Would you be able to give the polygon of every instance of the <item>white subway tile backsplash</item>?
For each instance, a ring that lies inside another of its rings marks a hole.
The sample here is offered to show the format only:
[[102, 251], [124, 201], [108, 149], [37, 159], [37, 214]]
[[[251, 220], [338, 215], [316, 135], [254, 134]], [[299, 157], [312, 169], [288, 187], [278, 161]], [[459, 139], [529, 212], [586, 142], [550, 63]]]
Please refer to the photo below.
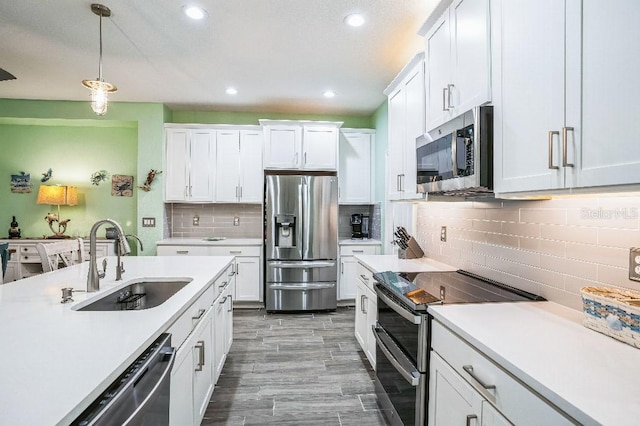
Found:
[[[584, 286], [616, 286], [640, 291], [640, 283], [628, 280], [628, 248], [640, 245], [640, 197], [636, 194], [628, 197], [610, 197], [598, 196], [529, 201], [507, 200], [455, 203], [430, 202], [419, 205], [417, 209], [417, 224], [416, 237], [429, 256], [458, 267], [537, 294], [575, 309], [581, 309], [580, 288]], [[447, 243], [440, 242], [439, 234], [442, 224], [448, 227]]]

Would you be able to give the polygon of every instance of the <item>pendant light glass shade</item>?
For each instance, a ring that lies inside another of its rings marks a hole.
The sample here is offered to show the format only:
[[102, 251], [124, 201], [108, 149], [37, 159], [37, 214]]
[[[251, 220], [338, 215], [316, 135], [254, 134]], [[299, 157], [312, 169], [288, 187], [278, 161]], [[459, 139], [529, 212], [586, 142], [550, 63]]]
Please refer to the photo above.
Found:
[[102, 77], [102, 16], [108, 17], [111, 16], [111, 12], [109, 8], [100, 4], [92, 4], [91, 7], [92, 12], [100, 17], [99, 37], [100, 41], [99, 62], [99, 69], [98, 78], [95, 80], [83, 80], [81, 83], [91, 91], [91, 107], [95, 114], [100, 116], [105, 115], [108, 109], [108, 94], [117, 91], [117, 89], [115, 85], [105, 82]]

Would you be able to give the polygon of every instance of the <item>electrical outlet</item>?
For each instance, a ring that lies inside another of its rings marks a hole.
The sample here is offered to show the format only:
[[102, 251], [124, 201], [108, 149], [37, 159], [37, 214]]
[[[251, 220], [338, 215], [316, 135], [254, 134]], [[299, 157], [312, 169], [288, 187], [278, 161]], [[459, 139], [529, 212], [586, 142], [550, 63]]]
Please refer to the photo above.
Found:
[[446, 242], [447, 240], [447, 230], [446, 226], [442, 226], [441, 228], [440, 237], [441, 242]]
[[629, 254], [629, 279], [631, 280], [640, 281], [640, 247], [631, 247]]
[[239, 226], [240, 222], [240, 218], [237, 216], [234, 217], [234, 223], [233, 221], [234, 226]]
[[193, 226], [199, 226], [199, 219], [200, 219], [198, 214], [194, 214], [192, 224], [193, 222]]

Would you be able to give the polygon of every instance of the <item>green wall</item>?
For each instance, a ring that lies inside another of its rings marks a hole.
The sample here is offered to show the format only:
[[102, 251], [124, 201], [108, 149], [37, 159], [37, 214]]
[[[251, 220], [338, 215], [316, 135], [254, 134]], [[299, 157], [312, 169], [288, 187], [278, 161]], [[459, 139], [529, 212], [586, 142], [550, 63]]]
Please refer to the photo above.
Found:
[[[61, 219], [70, 219], [66, 234], [70, 236], [86, 236], [96, 218], [109, 217], [117, 221], [134, 233], [137, 208], [137, 191], [130, 197], [112, 197], [110, 180], [97, 186], [92, 185], [89, 178], [94, 171], [104, 169], [113, 174], [136, 175], [137, 163], [137, 126], [133, 123], [121, 123], [117, 126], [96, 127], [82, 120], [76, 125], [49, 124], [44, 120], [37, 123], [23, 124], [3, 124], [0, 119], [0, 168], [6, 184], [0, 186], [0, 224], [5, 228], [0, 235], [7, 237], [5, 233], [12, 216], [16, 216], [25, 237], [39, 237], [51, 235], [51, 231], [44, 217], [48, 212], [57, 212], [57, 207], [36, 204], [39, 185], [65, 185], [78, 187], [79, 199], [78, 206], [61, 206]], [[18, 174], [21, 170], [31, 175], [32, 193], [12, 193], [8, 184], [11, 174]], [[45, 183], [41, 182], [42, 174], [50, 168], [53, 170], [52, 177]]]
[[[111, 103], [107, 115], [99, 118], [91, 110], [88, 102], [0, 99], [0, 123], [4, 126], [0, 131], [11, 128], [14, 132], [14, 138], [21, 140], [21, 155], [11, 157], [3, 144], [0, 153], [0, 176], [5, 179], [6, 185], [0, 192], [5, 195], [9, 185], [10, 175], [20, 171], [31, 172], [36, 191], [40, 173], [51, 167], [54, 173], [52, 183], [68, 183], [62, 179], [77, 179], [79, 185], [96, 170], [105, 169], [111, 173], [134, 174], [134, 185], [144, 182], [149, 169], [163, 169], [163, 124], [171, 112], [161, 104], [145, 103]], [[81, 205], [74, 207], [62, 207], [62, 217], [72, 219], [69, 225], [72, 234], [87, 235], [90, 229], [89, 224], [113, 214], [127, 233], [137, 234], [143, 241], [145, 248], [141, 255], [155, 255], [155, 242], [163, 238], [164, 212], [162, 194], [163, 179], [161, 174], [149, 192], [136, 190], [134, 197], [127, 200], [107, 195], [107, 186], [79, 188]], [[23, 212], [18, 217], [23, 236], [41, 236], [48, 228], [43, 216], [48, 207], [35, 205], [35, 192], [29, 195], [11, 194], [5, 203], [5, 198], [0, 199], [0, 236], [6, 236], [12, 212]], [[47, 127], [59, 141], [48, 144], [47, 150], [53, 158], [56, 154], [60, 158], [55, 164], [38, 151], [47, 142], [46, 131], [36, 130], [36, 126]], [[142, 217], [156, 217], [156, 228], [138, 227]], [[127, 144], [127, 150], [119, 152], [107, 151], [105, 146], [111, 143]], [[83, 147], [82, 151], [65, 149], [70, 146]], [[63, 141], [64, 135], [79, 139]], [[29, 139], [34, 134], [40, 134], [39, 139]]]
[[361, 116], [304, 114], [271, 113], [249, 112], [224, 112], [202, 111], [176, 111], [172, 112], [171, 122], [176, 123], [193, 123], [216, 124], [259, 125], [259, 119], [288, 120], [299, 120], [330, 121], [343, 122], [342, 127], [349, 128], [372, 128], [371, 116]]

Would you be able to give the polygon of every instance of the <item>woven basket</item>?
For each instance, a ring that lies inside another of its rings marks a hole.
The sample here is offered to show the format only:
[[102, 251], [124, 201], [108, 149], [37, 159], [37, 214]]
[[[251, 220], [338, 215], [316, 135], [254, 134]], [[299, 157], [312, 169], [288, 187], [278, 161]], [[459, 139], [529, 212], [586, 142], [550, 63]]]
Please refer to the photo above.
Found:
[[640, 348], [640, 293], [633, 291], [602, 287], [583, 287], [581, 291], [584, 316], [584, 325], [587, 327], [631, 345]]

